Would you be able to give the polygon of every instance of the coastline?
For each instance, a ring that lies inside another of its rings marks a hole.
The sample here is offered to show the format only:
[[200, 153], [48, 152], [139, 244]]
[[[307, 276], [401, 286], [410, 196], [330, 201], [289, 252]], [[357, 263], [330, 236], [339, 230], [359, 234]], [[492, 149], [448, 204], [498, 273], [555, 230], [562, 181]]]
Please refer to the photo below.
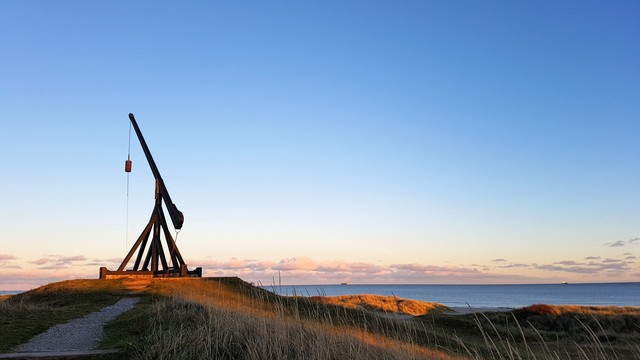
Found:
[[286, 296], [338, 296], [364, 294], [387, 296], [395, 296], [400, 298], [437, 303], [466, 312], [468, 308], [479, 309], [521, 308], [537, 304], [592, 306], [640, 306], [640, 282], [628, 282], [626, 283], [524, 284], [520, 285], [428, 285], [388, 284], [308, 285], [261, 286], [265, 289]]
[[442, 314], [457, 316], [455, 315], [464, 315], [476, 313], [502, 312], [509, 312], [515, 310], [515, 308], [505, 307], [450, 307], [451, 311], [446, 311]]
[[16, 295], [28, 291], [26, 290], [0, 290], [0, 296]]
[[[274, 358], [272, 354], [284, 354], [279, 359], [302, 357], [320, 349], [323, 353], [315, 358], [342, 358], [359, 359], [382, 358], [434, 358], [452, 360], [472, 353], [525, 357], [531, 354], [539, 359], [570, 360], [588, 354], [587, 358], [638, 358], [638, 347], [640, 308], [604, 308], [569, 306], [536, 305], [521, 309], [506, 307], [443, 306], [439, 304], [408, 300], [396, 294], [388, 296], [346, 296], [330, 299], [278, 296], [237, 278], [202, 278], [198, 279], [150, 279], [139, 296], [143, 297], [133, 312], [105, 327], [105, 348], [120, 348], [127, 359], [132, 357], [131, 349], [145, 349], [152, 358], [171, 357], [194, 358], [194, 354], [214, 353], [222, 357], [235, 354], [238, 359], [247, 354], [261, 354], [259, 358]], [[8, 337], [0, 345], [0, 353], [8, 351], [39, 332], [43, 322], [53, 325], [70, 319], [68, 310], [80, 308], [85, 312], [93, 311], [121, 297], [128, 297], [132, 287], [141, 286], [137, 280], [116, 279], [112, 280], [71, 280], [50, 284], [3, 304], [6, 311], [11, 311], [11, 323], [0, 324], [0, 332]], [[180, 336], [172, 348], [154, 346], [176, 336], [172, 329], [188, 328], [190, 336]], [[235, 347], [217, 339], [232, 339]], [[24, 335], [9, 329], [25, 329]], [[564, 356], [550, 357], [550, 351]], [[599, 357], [594, 356], [593, 349], [598, 349]], [[390, 356], [389, 350], [398, 355]]]

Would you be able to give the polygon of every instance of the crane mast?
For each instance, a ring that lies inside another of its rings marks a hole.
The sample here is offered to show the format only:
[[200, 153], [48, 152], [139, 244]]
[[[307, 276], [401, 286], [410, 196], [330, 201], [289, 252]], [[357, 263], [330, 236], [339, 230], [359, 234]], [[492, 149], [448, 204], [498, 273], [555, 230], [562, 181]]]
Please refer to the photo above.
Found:
[[181, 229], [184, 221], [183, 213], [177, 209], [176, 205], [172, 202], [163, 180], [153, 158], [133, 114], [129, 112], [129, 117], [150, 167], [153, 174], [156, 180], [159, 184], [160, 189], [159, 190], [161, 195], [164, 200], [175, 229]]
[[[100, 278], [105, 278], [125, 276], [182, 277], [186, 276], [197, 277], [202, 277], [202, 268], [197, 267], [194, 271], [189, 271], [185, 262], [168, 227], [162, 204], [164, 203], [171, 219], [174, 228], [180, 231], [184, 222], [184, 215], [173, 203], [155, 162], [133, 114], [129, 112], [129, 118], [137, 136], [155, 179], [155, 203], [150, 220], [116, 271], [110, 271], [105, 267], [100, 267]], [[137, 250], [138, 252], [132, 269], [124, 270]], [[131, 160], [127, 159], [124, 171], [131, 172]], [[164, 245], [162, 240], [164, 236]]]

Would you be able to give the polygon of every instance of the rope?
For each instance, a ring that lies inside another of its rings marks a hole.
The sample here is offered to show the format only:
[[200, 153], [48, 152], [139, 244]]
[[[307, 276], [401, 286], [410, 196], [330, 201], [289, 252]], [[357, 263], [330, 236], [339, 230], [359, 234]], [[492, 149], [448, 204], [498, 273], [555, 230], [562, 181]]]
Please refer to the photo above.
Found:
[[181, 229], [175, 229], [175, 241], [173, 242], [177, 243], [179, 233], [181, 232]]
[[[125, 248], [125, 252], [128, 248], [129, 220], [129, 195], [130, 181], [129, 183], [130, 178], [130, 174], [131, 173], [127, 172], [127, 176], [126, 195], [127, 199], [126, 200], [126, 225]], [[130, 160], [131, 134], [131, 128], [132, 126], [130, 121], [129, 123], [129, 128], [128, 151], [128, 155], [127, 160]]]

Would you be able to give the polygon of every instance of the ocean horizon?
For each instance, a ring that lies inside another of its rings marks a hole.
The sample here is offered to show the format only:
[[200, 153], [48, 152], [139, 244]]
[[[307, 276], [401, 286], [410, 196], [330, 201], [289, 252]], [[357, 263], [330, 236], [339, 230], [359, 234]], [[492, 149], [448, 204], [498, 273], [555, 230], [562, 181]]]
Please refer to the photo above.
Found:
[[[608, 283], [530, 284], [372, 284], [346, 284], [268, 285], [259, 286], [277, 294], [288, 296], [334, 296], [364, 294], [370, 294], [388, 296], [396, 296], [401, 298], [440, 303], [449, 307], [495, 308], [517, 308], [542, 303], [556, 305], [609, 306], [640, 306], [640, 282], [614, 282]], [[29, 290], [1, 290], [0, 295], [15, 295]]]
[[640, 282], [618, 282], [614, 283], [523, 284], [435, 284], [431, 285], [419, 284], [354, 284], [340, 285], [336, 284], [328, 285], [280, 285], [261, 286], [265, 289], [281, 295], [292, 296], [333, 296], [365, 294], [392, 296], [408, 299], [439, 303], [450, 307], [495, 308], [518, 308], [536, 304], [595, 306], [640, 306]]

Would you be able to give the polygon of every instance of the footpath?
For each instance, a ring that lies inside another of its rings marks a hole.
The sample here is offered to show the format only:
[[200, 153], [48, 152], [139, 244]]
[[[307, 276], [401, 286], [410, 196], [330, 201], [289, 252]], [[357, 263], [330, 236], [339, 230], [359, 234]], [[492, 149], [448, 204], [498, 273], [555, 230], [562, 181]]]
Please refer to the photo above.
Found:
[[107, 322], [114, 320], [117, 316], [133, 308], [140, 299], [139, 297], [125, 297], [112, 305], [78, 319], [74, 319], [66, 323], [53, 326], [46, 331], [36, 336], [26, 343], [18, 346], [14, 349], [15, 353], [0, 354], [0, 359], [48, 359], [81, 357], [114, 353], [118, 350], [95, 350], [102, 338], [104, 326]]

